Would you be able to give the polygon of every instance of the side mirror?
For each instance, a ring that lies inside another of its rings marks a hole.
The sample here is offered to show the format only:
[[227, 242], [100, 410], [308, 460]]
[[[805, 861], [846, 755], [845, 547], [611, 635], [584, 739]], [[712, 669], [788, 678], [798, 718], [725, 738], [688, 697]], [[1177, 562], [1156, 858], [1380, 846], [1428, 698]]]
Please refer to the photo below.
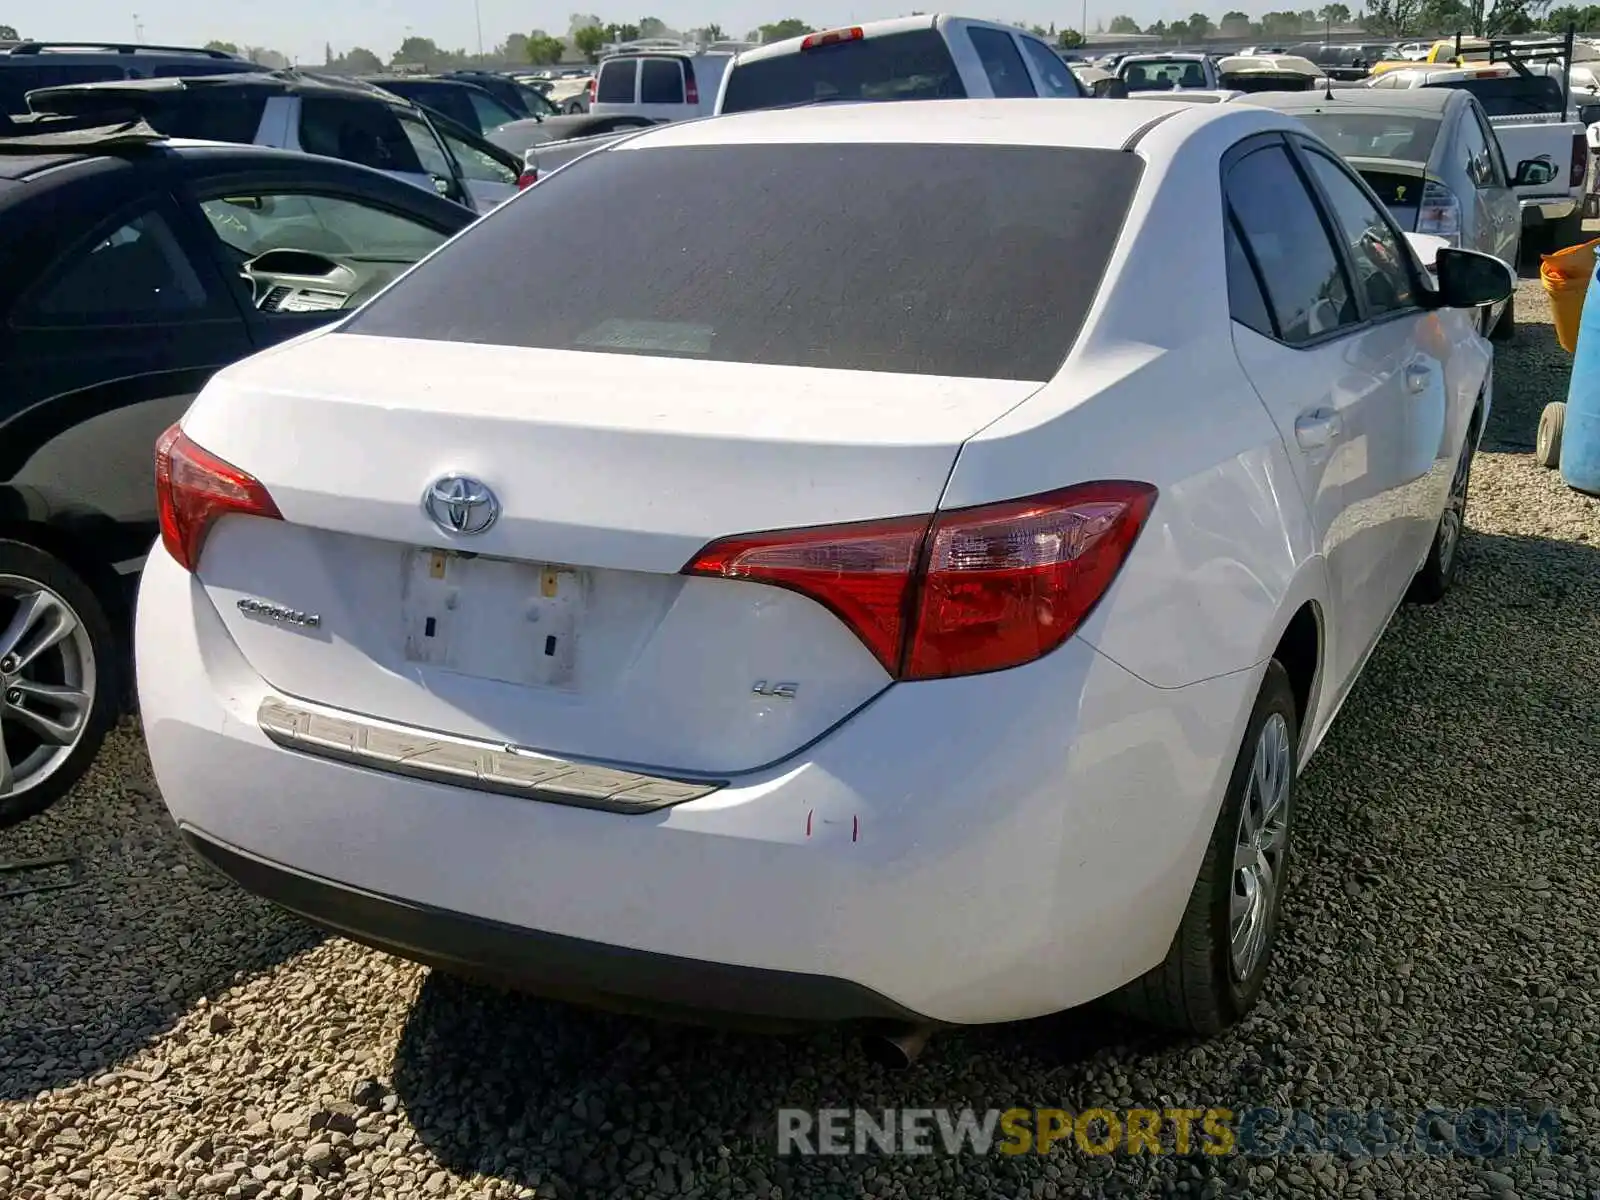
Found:
[[1509, 298], [1515, 289], [1515, 278], [1510, 267], [1494, 256], [1480, 252], [1445, 246], [1438, 251], [1433, 266], [1438, 285], [1434, 297], [1434, 307], [1475, 308], [1494, 304]]
[[1600, 103], [1581, 104], [1578, 109], [1578, 118], [1581, 123], [1587, 126], [1600, 122]]
[[1551, 183], [1557, 176], [1557, 168], [1549, 158], [1541, 156], [1540, 158], [1519, 161], [1513, 181], [1513, 187], [1542, 186]]
[[1096, 81], [1093, 85], [1093, 94], [1095, 98], [1127, 98], [1128, 90], [1125, 81], [1117, 78], [1109, 78]]

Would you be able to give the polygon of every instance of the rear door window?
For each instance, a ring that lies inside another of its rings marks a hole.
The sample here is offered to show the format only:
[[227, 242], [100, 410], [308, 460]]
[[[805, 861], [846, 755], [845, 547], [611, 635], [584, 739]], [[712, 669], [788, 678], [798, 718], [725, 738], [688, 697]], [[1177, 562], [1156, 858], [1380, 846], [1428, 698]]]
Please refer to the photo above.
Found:
[[834, 100], [894, 100], [966, 98], [954, 60], [942, 36], [931, 28], [836, 43], [731, 65], [720, 111], [736, 112]]
[[[579, 170], [557, 172], [457, 240], [356, 316], [348, 332], [432, 340], [854, 370], [1042, 381], [1053, 377], [1076, 339], [1096, 295], [1141, 173], [1139, 156], [1101, 149], [985, 145], [753, 144], [600, 151]], [[504, 269], [512, 262], [538, 262], [537, 273]]]
[[640, 70], [639, 103], [644, 104], [665, 104], [676, 105], [685, 103], [683, 76], [683, 68], [680, 60], [661, 58], [648, 58], [641, 61]]
[[171, 137], [249, 144], [254, 142], [261, 126], [267, 100], [266, 93], [253, 93], [242, 88], [217, 88], [206, 93], [203, 98], [185, 94], [173, 97], [173, 101], [148, 118], [151, 125]]
[[1085, 95], [1075, 77], [1062, 59], [1041, 42], [1031, 38], [1020, 38], [1023, 49], [1040, 80], [1041, 95], [1060, 98], [1065, 97], [1079, 97]]
[[168, 224], [153, 210], [110, 228], [68, 254], [62, 264], [52, 270], [40, 290], [21, 306], [15, 323], [20, 327], [105, 326], [172, 322], [206, 315], [214, 302]]
[[300, 139], [302, 149], [307, 152], [341, 159], [380, 170], [415, 174], [423, 171], [416, 152], [388, 104], [343, 98], [306, 95], [301, 98]]
[[597, 82], [595, 102], [605, 104], [633, 104], [635, 100], [638, 59], [620, 59], [602, 63]]
[[1036, 93], [1013, 37], [1005, 31], [979, 26], [968, 27], [968, 35], [980, 59], [996, 97], [1005, 98], [1033, 97]]
[[28, 91], [76, 84], [126, 79], [126, 72], [119, 66], [108, 64], [41, 64], [11, 65], [0, 58], [0, 110], [10, 114], [26, 114], [29, 110], [26, 98]]
[[459, 166], [462, 177], [470, 181], [512, 185], [516, 184], [519, 174], [487, 150], [467, 142], [445, 130], [441, 130], [440, 135]]

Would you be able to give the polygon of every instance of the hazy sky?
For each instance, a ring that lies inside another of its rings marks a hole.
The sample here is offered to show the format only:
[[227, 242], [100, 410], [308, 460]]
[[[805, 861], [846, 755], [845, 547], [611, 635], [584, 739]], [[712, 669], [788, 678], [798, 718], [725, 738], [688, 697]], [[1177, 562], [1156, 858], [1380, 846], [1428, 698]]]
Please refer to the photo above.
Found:
[[[213, 38], [276, 49], [305, 62], [320, 62], [325, 42], [341, 51], [360, 44], [387, 58], [410, 31], [451, 48], [476, 49], [478, 39], [473, 0], [209, 0], [81, 0], [50, 6], [0, 0], [0, 23], [13, 24], [24, 37], [75, 40], [135, 37], [135, 13], [145, 41], [181, 44], [202, 43]], [[653, 15], [674, 28], [689, 28], [715, 22], [734, 38], [761, 24], [792, 15], [816, 26], [885, 17], [935, 6], [910, 0], [877, 7], [860, 0], [663, 0], [657, 7], [639, 12], [586, 8], [618, 22]], [[563, 34], [577, 5], [530, 5], [509, 0], [479, 0], [484, 43], [489, 48], [509, 34], [540, 28]], [[1082, 4], [1071, 0], [1063, 7], [1040, 0], [972, 0], [970, 7], [945, 10], [969, 15], [1076, 27], [1082, 20]], [[1142, 22], [1185, 17], [1199, 8], [1215, 19], [1229, 6], [1167, 0], [1133, 0], [1113, 6], [1091, 0], [1087, 9], [1090, 28], [1122, 12]]]

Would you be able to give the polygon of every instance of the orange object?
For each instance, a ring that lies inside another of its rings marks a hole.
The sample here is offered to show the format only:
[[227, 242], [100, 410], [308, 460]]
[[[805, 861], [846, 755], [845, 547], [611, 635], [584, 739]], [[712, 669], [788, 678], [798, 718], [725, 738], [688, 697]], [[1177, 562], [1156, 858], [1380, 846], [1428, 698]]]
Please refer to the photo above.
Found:
[[1600, 238], [1578, 245], [1565, 248], [1541, 257], [1541, 281], [1550, 299], [1558, 342], [1569, 354], [1575, 352], [1581, 317], [1589, 284], [1595, 270], [1597, 249], [1600, 245]]

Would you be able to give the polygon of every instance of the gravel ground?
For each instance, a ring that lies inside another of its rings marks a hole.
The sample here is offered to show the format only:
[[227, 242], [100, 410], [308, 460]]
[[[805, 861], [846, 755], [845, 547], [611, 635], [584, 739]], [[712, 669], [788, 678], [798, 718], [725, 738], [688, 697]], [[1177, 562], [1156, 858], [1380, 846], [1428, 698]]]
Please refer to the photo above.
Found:
[[[937, 1038], [912, 1072], [884, 1073], [834, 1032], [780, 1039], [685, 1029], [575, 1010], [471, 987], [306, 929], [189, 863], [168, 828], [135, 727], [118, 730], [85, 783], [52, 813], [0, 836], [0, 857], [80, 854], [85, 878], [74, 890], [0, 901], [0, 1197], [108, 1197], [833, 1196], [925, 1197], [1135, 1195], [1600, 1197], [1600, 959], [1593, 784], [1600, 774], [1595, 695], [1600, 673], [1600, 505], [1570, 492], [1528, 457], [1539, 407], [1564, 393], [1567, 368], [1537, 282], [1521, 284], [1518, 341], [1501, 352], [1494, 414], [1474, 476], [1467, 564], [1460, 588], [1439, 608], [1402, 612], [1305, 782], [1298, 869], [1278, 962], [1260, 1010], [1238, 1030], [1206, 1046], [1177, 1045], [1093, 1011]], [[1519, 1105], [1560, 1114], [1563, 1152], [1488, 1162], [1446, 1158], [1116, 1159], [1058, 1150], [1050, 1156], [775, 1158], [777, 1107], [1083, 1106], [1092, 1103], [1424, 1109]]]

